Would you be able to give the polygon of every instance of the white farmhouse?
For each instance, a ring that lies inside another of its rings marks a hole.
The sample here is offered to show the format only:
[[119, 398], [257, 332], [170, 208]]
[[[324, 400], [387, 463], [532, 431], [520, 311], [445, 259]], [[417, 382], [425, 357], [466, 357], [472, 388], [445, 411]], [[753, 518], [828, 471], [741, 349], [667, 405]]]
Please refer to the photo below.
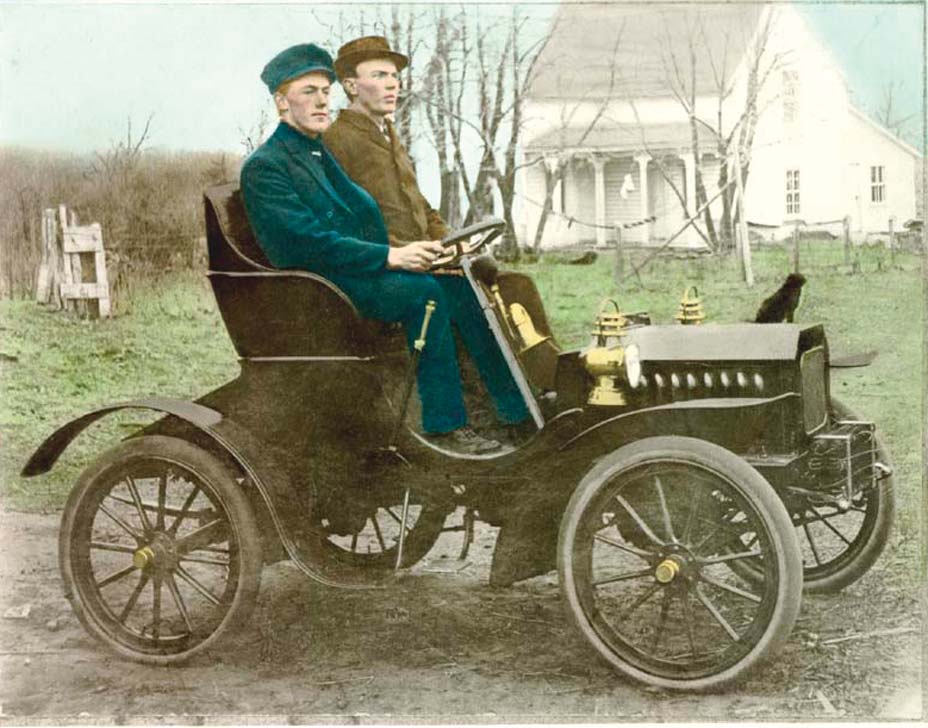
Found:
[[[746, 220], [767, 237], [781, 237], [798, 222], [839, 232], [847, 215], [854, 237], [886, 230], [892, 217], [897, 230], [916, 215], [915, 178], [921, 163], [919, 153], [853, 107], [846, 79], [825, 46], [791, 5], [707, 4], [562, 4], [557, 11], [551, 36], [541, 55], [525, 110], [518, 233], [523, 244], [534, 244], [548, 189], [551, 193], [541, 239], [542, 247], [611, 242], [613, 225], [653, 220], [624, 230], [623, 239], [641, 244], [703, 245], [708, 233], [705, 220], [680, 232], [684, 222], [706, 200], [715, 230], [725, 212], [719, 190], [720, 166], [726, 164], [726, 180], [734, 185], [733, 144], [725, 140], [734, 131], [753, 129], [751, 144], [740, 151], [750, 159], [745, 186]], [[752, 68], [759, 83], [755, 115], [745, 118], [752, 87]], [[697, 181], [702, 180], [705, 196], [698, 196]]]

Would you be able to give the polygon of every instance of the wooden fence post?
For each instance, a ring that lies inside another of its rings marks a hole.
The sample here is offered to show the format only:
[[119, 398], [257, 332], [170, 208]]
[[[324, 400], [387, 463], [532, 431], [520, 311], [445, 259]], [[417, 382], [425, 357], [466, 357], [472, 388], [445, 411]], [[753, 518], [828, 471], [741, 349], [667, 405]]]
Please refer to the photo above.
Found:
[[795, 225], [793, 233], [793, 257], [794, 259], [793, 263], [794, 273], [800, 273], [800, 245], [799, 224], [798, 221]]
[[736, 186], [738, 197], [738, 206], [739, 214], [737, 238], [741, 240], [741, 259], [745, 281], [748, 287], [752, 287], [754, 283], [754, 278], [751, 255], [750, 243], [745, 211], [744, 196], [740, 158], [740, 150], [736, 142], [735, 153], [735, 164]]
[[895, 231], [894, 229], [895, 217], [891, 215], [888, 222], [889, 240], [890, 262], [891, 267], [895, 265]]
[[43, 244], [42, 257], [38, 272], [35, 297], [37, 302], [45, 304], [51, 302], [55, 304], [58, 309], [62, 306], [58, 288], [61, 259], [58, 244], [58, 229], [56, 211], [51, 208], [43, 210], [42, 221], [42, 238]]
[[622, 229], [620, 224], [616, 223], [614, 226], [615, 244], [614, 276], [617, 288], [619, 287], [624, 276], [625, 268], [625, 259], [622, 244]]
[[108, 317], [111, 312], [108, 283], [101, 227], [99, 223], [78, 227], [76, 216], [62, 204], [58, 212], [62, 244], [62, 281], [60, 287], [61, 295], [68, 307], [75, 310], [82, 316], [101, 317]]
[[[80, 259], [72, 260], [72, 256], [63, 253], [62, 258], [60, 289], [62, 290], [62, 296], [63, 306], [65, 310], [75, 310], [77, 306], [77, 302], [66, 294], [66, 290], [71, 289], [75, 283], [81, 281]], [[67, 209], [64, 204], [60, 204], [58, 210], [58, 231], [63, 237], [63, 232], [68, 224], [68, 218]]]
[[845, 215], [843, 219], [844, 254], [844, 261], [846, 265], [851, 265], [850, 226], [850, 215]]

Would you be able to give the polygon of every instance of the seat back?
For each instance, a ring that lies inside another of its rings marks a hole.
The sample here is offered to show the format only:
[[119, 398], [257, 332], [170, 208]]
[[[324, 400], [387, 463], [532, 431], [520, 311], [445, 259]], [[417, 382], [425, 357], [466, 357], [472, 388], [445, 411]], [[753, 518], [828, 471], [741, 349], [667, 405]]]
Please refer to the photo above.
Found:
[[204, 195], [208, 253], [211, 271], [234, 271], [241, 272], [259, 270], [274, 270], [256, 239], [248, 221], [238, 184], [229, 183], [207, 189]]
[[381, 335], [385, 326], [380, 322], [362, 319], [349, 298], [336, 286], [325, 278], [306, 271], [274, 269], [260, 247], [249, 224], [237, 182], [209, 188], [204, 195], [210, 281], [225, 325], [238, 354], [244, 358], [265, 357], [370, 357], [385, 349]]

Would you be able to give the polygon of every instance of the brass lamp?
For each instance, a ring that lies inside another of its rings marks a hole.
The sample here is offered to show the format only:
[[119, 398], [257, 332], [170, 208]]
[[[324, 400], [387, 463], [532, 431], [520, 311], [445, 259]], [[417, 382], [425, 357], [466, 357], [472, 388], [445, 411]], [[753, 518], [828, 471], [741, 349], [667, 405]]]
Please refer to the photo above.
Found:
[[[679, 310], [675, 317], [681, 324], [688, 325], [700, 325], [705, 318], [701, 300], [698, 294], [697, 286], [690, 286], [685, 289], [681, 298]], [[689, 294], [692, 290], [692, 296]]]
[[[627, 403], [619, 382], [623, 379], [632, 386], [636, 386], [640, 375], [640, 365], [637, 346], [633, 345], [626, 347], [622, 345], [621, 339], [627, 332], [628, 322], [615, 301], [607, 300], [601, 307], [596, 320], [596, 329], [592, 332], [594, 339], [592, 346], [583, 355], [586, 370], [596, 378], [596, 383], [589, 394], [588, 403], [592, 405], [605, 406], [621, 406]], [[613, 305], [614, 311], [606, 311], [609, 304]]]

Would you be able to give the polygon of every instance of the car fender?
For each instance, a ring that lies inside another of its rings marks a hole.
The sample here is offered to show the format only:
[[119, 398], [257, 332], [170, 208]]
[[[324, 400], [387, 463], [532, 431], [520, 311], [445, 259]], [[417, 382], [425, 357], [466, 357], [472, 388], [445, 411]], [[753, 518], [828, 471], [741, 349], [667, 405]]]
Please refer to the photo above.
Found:
[[[555, 569], [556, 547], [560, 520], [569, 499], [583, 475], [600, 457], [631, 442], [656, 435], [673, 435], [695, 437], [730, 448], [750, 441], [768, 420], [771, 408], [790, 407], [799, 401], [799, 393], [789, 392], [768, 398], [710, 398], [680, 401], [627, 411], [605, 418], [565, 439], [557, 448], [561, 469], [557, 476], [551, 475], [551, 460], [542, 460], [538, 477], [529, 479], [501, 524], [491, 566], [490, 585], [503, 586]], [[551, 482], [561, 482], [565, 487], [552, 487]]]
[[47, 437], [31, 456], [21, 472], [22, 477], [32, 477], [48, 472], [71, 442], [85, 429], [106, 415], [125, 409], [139, 409], [160, 412], [188, 423], [207, 436], [234, 460], [258, 491], [286, 553], [302, 572], [317, 582], [336, 587], [372, 588], [372, 584], [365, 582], [349, 571], [335, 571], [321, 560], [312, 558], [312, 549], [299, 546], [306, 540], [300, 538], [299, 518], [307, 512], [287, 475], [265, 455], [267, 448], [243, 428], [213, 409], [194, 402], [167, 398], [154, 397], [113, 404], [89, 412], [65, 424]]

